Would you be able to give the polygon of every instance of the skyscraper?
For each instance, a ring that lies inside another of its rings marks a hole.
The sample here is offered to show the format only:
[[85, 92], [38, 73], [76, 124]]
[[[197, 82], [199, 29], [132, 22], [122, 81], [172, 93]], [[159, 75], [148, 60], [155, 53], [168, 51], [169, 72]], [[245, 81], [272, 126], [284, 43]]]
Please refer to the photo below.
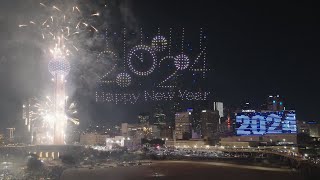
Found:
[[192, 134], [191, 135], [192, 130], [191, 125], [192, 113], [190, 112], [177, 112], [175, 115], [175, 131], [174, 135], [176, 138], [177, 139], [190, 139]]
[[201, 114], [201, 133], [203, 138], [206, 139], [213, 139], [216, 134], [217, 134], [218, 130], [219, 122], [220, 120], [219, 111], [203, 110]]
[[217, 110], [219, 113], [220, 118], [223, 117], [224, 117], [224, 111], [223, 102], [214, 102], [214, 110]]

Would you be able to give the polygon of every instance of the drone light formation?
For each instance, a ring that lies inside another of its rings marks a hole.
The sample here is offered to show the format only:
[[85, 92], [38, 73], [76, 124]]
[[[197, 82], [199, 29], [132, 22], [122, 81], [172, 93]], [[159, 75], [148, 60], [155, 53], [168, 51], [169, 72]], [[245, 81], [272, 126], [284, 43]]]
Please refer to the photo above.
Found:
[[131, 83], [131, 76], [127, 73], [121, 73], [117, 75], [116, 82], [120, 87], [128, 87]]
[[183, 54], [179, 55], [177, 55], [174, 59], [174, 61], [175, 65], [178, 70], [183, 70], [188, 68], [190, 61], [188, 57], [189, 56], [187, 56]]
[[[144, 45], [136, 45], [138, 46], [133, 47], [130, 51], [128, 55], [128, 65], [130, 70], [135, 74], [139, 76], [147, 76], [149, 75], [153, 72], [156, 67], [157, 63], [156, 56], [152, 48], [148, 46]], [[139, 59], [142, 64], [144, 60], [144, 58], [141, 54], [144, 52], [148, 52], [151, 57], [152, 63], [151, 67], [147, 70], [146, 71], [142, 71], [136, 70], [132, 62], [134, 58], [135, 58]]]
[[[137, 34], [139, 39], [134, 44], [127, 42], [128, 36], [126, 28], [123, 28], [123, 45], [122, 56], [115, 56], [113, 52], [109, 50], [109, 43], [113, 40], [111, 34], [115, 35], [120, 33], [110, 31], [110, 29], [106, 29], [106, 50], [97, 55], [98, 62], [108, 62], [109, 64], [105, 65], [107, 70], [101, 73], [98, 86], [102, 89], [96, 90], [96, 102], [102, 102], [120, 104], [134, 104], [138, 102], [157, 101], [163, 101], [172, 100], [174, 97], [182, 101], [206, 101], [210, 95], [210, 91], [186, 91], [192, 89], [194, 85], [206, 79], [206, 73], [210, 71], [206, 58], [206, 35], [201, 27], [200, 29], [199, 40], [199, 47], [192, 48], [188, 42], [186, 45], [185, 36], [185, 29], [181, 28], [181, 37], [177, 39], [172, 37], [175, 33], [171, 27], [165, 31], [160, 32], [160, 27], [157, 33], [151, 39], [148, 35], [144, 39], [142, 27]], [[185, 85], [178, 86], [176, 82], [190, 77], [189, 74], [193, 76]], [[181, 90], [180, 94], [173, 94], [179, 90]], [[186, 87], [185, 91], [181, 87]], [[118, 39], [118, 36], [113, 37]], [[190, 83], [193, 86], [190, 88]]]
[[164, 36], [158, 35], [159, 36], [155, 36], [152, 40], [152, 43], [151, 44], [154, 50], [160, 52], [160, 51], [164, 51], [167, 48], [168, 44], [168, 43], [165, 37]]

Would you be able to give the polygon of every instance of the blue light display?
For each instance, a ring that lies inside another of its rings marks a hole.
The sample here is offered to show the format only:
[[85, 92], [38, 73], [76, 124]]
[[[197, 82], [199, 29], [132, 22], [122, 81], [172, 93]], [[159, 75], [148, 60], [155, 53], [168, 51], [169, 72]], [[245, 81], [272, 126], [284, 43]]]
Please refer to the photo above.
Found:
[[296, 111], [278, 111], [274, 112], [253, 112], [245, 113], [247, 112], [238, 113], [236, 116], [236, 134], [240, 136], [245, 135], [253, 135], [276, 134], [293, 134], [297, 133], [296, 117], [295, 112]]

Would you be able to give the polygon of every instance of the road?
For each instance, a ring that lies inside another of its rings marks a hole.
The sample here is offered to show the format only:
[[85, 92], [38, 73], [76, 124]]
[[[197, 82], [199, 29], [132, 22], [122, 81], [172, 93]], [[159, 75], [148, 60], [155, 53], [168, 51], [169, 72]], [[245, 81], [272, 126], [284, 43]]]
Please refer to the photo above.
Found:
[[123, 180], [146, 179], [154, 179], [195, 180], [219, 179], [220, 180], [270, 180], [274, 179], [289, 180], [302, 180], [303, 178], [297, 173], [290, 171], [292, 170], [253, 166], [237, 165], [233, 164], [210, 162], [181, 161], [157, 161], [152, 163], [152, 165], [127, 167], [106, 168], [84, 169], [70, 169], [65, 171], [62, 175], [62, 180], [85, 180], [89, 179], [102, 180]]

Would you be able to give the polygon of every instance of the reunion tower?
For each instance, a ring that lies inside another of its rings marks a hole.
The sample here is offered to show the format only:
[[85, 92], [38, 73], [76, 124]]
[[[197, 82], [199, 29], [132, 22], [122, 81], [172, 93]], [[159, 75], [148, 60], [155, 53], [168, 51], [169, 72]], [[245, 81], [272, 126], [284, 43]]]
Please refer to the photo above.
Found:
[[66, 102], [66, 94], [65, 89], [66, 77], [69, 73], [70, 69], [70, 64], [67, 58], [69, 50], [65, 50], [65, 47], [62, 41], [63, 37], [58, 38], [58, 42], [55, 47], [51, 52], [53, 56], [48, 65], [48, 69], [53, 77], [54, 86], [53, 93], [54, 117], [54, 122], [53, 145], [60, 145], [65, 144], [65, 134], [67, 122], [67, 117], [65, 112]]

